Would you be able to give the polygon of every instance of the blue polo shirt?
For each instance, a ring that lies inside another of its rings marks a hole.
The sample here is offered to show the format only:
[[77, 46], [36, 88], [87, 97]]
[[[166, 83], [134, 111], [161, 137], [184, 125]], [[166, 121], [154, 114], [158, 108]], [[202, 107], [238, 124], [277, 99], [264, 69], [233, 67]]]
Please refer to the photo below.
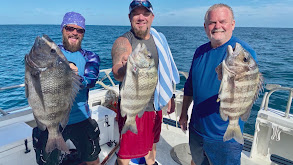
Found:
[[[206, 140], [215, 141], [223, 141], [223, 137], [229, 123], [229, 120], [223, 121], [219, 113], [219, 109], [220, 103], [216, 101], [218, 97], [218, 93], [221, 82], [218, 78], [215, 70], [218, 65], [225, 59], [228, 44], [235, 48], [236, 42], [240, 43], [244, 49], [250, 52], [253, 58], [256, 59], [256, 54], [254, 50], [246, 43], [233, 36], [232, 36], [230, 40], [222, 46], [215, 48], [215, 49], [211, 47], [211, 43], [209, 42], [199, 47], [195, 52], [191, 66], [188, 79], [187, 80], [184, 87], [184, 95], [189, 96], [193, 96], [193, 101], [194, 103], [191, 117], [189, 125], [189, 130], [194, 131], [200, 135]], [[244, 122], [239, 119], [239, 124], [243, 134]], [[235, 141], [233, 138], [231, 141]]]

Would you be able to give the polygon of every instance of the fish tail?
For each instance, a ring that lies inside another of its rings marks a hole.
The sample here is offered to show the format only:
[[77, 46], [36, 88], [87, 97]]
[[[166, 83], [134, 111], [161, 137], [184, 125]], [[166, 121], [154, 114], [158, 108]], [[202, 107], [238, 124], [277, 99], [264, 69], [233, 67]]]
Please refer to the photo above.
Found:
[[244, 144], [244, 141], [243, 136], [241, 132], [240, 126], [238, 125], [228, 125], [228, 127], [224, 135], [223, 140], [223, 141], [227, 141], [233, 138], [239, 143], [242, 144]]
[[138, 132], [136, 124], [136, 122], [130, 123], [132, 122], [125, 122], [125, 126], [124, 124], [122, 131], [121, 130], [121, 134], [127, 133], [126, 132], [129, 130], [134, 133], [137, 134]]
[[48, 138], [45, 150], [46, 150], [47, 153], [49, 153], [53, 151], [55, 148], [56, 150], [56, 148], [69, 154], [70, 153], [68, 148], [61, 134], [60, 133], [56, 136], [58, 137], [54, 137], [50, 136], [50, 135], [49, 133]]

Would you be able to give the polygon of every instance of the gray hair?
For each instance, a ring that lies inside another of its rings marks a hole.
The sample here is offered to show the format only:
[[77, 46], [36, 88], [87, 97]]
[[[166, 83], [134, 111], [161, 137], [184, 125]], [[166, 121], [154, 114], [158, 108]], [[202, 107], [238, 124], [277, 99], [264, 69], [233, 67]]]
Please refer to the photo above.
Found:
[[233, 11], [231, 7], [225, 4], [221, 3], [217, 4], [215, 4], [208, 9], [205, 15], [204, 20], [205, 21], [209, 20], [208, 19], [208, 17], [209, 13], [215, 9], [219, 8], [224, 7], [230, 10], [232, 16], [232, 20], [234, 20], [234, 15]]

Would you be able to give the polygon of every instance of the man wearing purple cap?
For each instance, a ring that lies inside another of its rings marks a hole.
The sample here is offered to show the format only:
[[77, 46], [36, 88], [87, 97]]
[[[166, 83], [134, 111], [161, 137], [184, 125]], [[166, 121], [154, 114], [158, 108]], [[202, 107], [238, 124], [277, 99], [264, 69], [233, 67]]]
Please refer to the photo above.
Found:
[[[159, 164], [155, 161], [156, 151], [156, 144], [159, 140], [160, 136], [162, 120], [162, 112], [161, 110], [163, 106], [167, 106], [170, 112], [174, 110], [174, 99], [172, 98], [173, 92], [172, 83], [175, 81], [169, 77], [175, 77], [178, 79], [179, 75], [167, 42], [165, 37], [162, 33], [158, 33], [155, 29], [151, 28], [154, 17], [153, 8], [149, 0], [134, 0], [130, 3], [129, 10], [129, 18], [131, 25], [131, 30], [127, 32], [118, 38], [113, 45], [111, 55], [112, 53], [112, 61], [113, 65], [112, 68], [115, 79], [119, 81], [123, 81], [126, 70], [126, 63], [129, 56], [138, 44], [145, 44], [152, 57], [154, 59], [156, 68], [166, 72], [164, 75], [168, 75], [167, 79], [161, 78], [167, 82], [166, 84], [172, 84], [166, 88], [168, 90], [166, 99], [161, 102], [155, 98], [159, 98], [159, 93], [157, 96], [155, 91], [154, 95], [146, 107], [146, 110], [140, 119], [137, 115], [136, 118], [136, 122], [138, 130], [136, 134], [128, 130], [127, 132], [121, 135], [120, 142], [120, 147], [116, 164], [123, 165], [128, 165], [131, 159], [144, 157], [148, 165], [155, 165]], [[127, 117], [122, 117], [119, 108], [117, 117], [118, 117], [119, 132], [123, 127]], [[165, 68], [165, 70], [160, 67], [160, 63], [162, 63], [165, 62], [166, 66], [173, 66], [170, 70]], [[164, 54], [168, 60], [166, 60], [161, 56]], [[158, 79], [162, 73], [158, 71]], [[158, 82], [157, 88], [161, 86], [159, 80]]]
[[[74, 12], [67, 12], [64, 16], [61, 26], [62, 37], [63, 45], [59, 45], [62, 52], [70, 63], [70, 67], [80, 76], [81, 88], [75, 99], [70, 114], [68, 124], [62, 132], [63, 137], [65, 141], [69, 139], [72, 141], [75, 146], [77, 151], [80, 155], [80, 163], [84, 162], [89, 165], [99, 165], [99, 154], [101, 150], [99, 144], [99, 137], [100, 131], [97, 122], [91, 118], [88, 102], [88, 98], [89, 88], [94, 87], [98, 78], [100, 62], [99, 56], [93, 52], [82, 49], [81, 44], [85, 31], [85, 19], [81, 14]], [[40, 134], [38, 142], [34, 145], [38, 164], [57, 164], [61, 163], [58, 159], [60, 155], [60, 151], [56, 149], [50, 153], [46, 153], [44, 149], [47, 141], [41, 139], [47, 139], [47, 133], [46, 131], [38, 133]]]

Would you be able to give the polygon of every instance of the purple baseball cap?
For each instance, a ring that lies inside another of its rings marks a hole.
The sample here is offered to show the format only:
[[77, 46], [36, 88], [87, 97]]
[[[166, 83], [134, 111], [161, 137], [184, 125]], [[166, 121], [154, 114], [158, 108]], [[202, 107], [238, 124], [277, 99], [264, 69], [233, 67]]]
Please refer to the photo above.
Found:
[[61, 31], [62, 31], [64, 26], [70, 24], [78, 25], [79, 26], [83, 28], [84, 30], [85, 28], [85, 19], [81, 14], [74, 12], [68, 12], [64, 15], [63, 20], [63, 21], [61, 25]]
[[135, 8], [140, 7], [144, 7], [148, 10], [153, 13], [153, 8], [151, 2], [148, 0], [134, 0], [130, 3], [129, 10], [129, 15]]

